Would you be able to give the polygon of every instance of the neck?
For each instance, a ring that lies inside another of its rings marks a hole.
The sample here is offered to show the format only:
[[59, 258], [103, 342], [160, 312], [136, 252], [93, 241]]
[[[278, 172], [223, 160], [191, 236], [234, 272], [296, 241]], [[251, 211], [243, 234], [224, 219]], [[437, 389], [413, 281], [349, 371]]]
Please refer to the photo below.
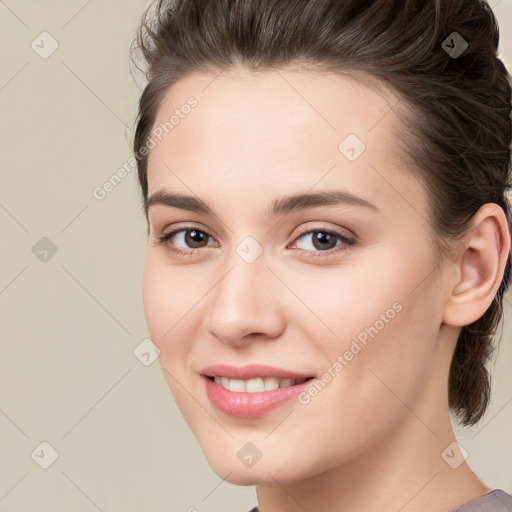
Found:
[[412, 416], [409, 421], [419, 423], [419, 427], [408, 431], [404, 429], [384, 442], [379, 449], [375, 447], [361, 456], [306, 480], [289, 484], [275, 483], [256, 485], [256, 491], [260, 512], [300, 512], [316, 510], [324, 510], [332, 512], [371, 512], [447, 512], [483, 495], [491, 490], [478, 479], [465, 461], [454, 470], [441, 456], [444, 451], [446, 460], [452, 459], [454, 465], [462, 460], [456, 453], [445, 449], [456, 440], [450, 423], [437, 437], [422, 425], [416, 417]]
[[408, 410], [402, 421], [385, 432], [361, 453], [308, 479], [289, 483], [275, 481], [256, 485], [256, 491], [260, 512], [300, 512], [318, 510], [333, 512], [447, 512], [483, 495], [491, 490], [478, 479], [457, 449], [456, 444], [449, 448], [456, 440], [449, 413], [447, 391], [447, 378], [431, 379], [430, 388], [411, 406], [406, 406]]

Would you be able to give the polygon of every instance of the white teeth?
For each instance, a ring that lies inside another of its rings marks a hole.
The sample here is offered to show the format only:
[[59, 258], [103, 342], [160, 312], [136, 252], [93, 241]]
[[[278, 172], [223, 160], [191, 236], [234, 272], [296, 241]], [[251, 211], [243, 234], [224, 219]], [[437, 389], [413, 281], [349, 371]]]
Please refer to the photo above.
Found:
[[254, 393], [274, 390], [280, 387], [288, 387], [296, 384], [300, 384], [306, 380], [305, 378], [299, 379], [292, 379], [288, 378], [284, 379], [279, 379], [275, 377], [261, 378], [255, 378], [246, 380], [236, 379], [229, 379], [225, 377], [214, 376], [214, 382], [225, 389], [235, 392], [247, 392]]
[[264, 378], [264, 391], [274, 390], [278, 388], [279, 388], [279, 384], [280, 380], [275, 377]]
[[245, 382], [245, 389], [241, 391], [252, 392], [260, 392], [264, 390], [265, 389], [264, 384], [264, 380], [261, 378], [253, 378], [255, 379], [250, 379], [246, 381]]
[[243, 380], [235, 379], [230, 379], [229, 382], [229, 390], [232, 391], [237, 392], [241, 392], [245, 391], [245, 384]]

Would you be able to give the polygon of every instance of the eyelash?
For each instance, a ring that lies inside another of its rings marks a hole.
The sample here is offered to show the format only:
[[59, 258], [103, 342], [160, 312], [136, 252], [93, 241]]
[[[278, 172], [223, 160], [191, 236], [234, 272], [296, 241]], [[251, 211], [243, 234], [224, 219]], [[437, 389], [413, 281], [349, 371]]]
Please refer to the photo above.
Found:
[[[329, 256], [340, 251], [349, 250], [352, 246], [356, 245], [356, 240], [336, 230], [331, 229], [319, 228], [307, 229], [309, 228], [302, 228], [294, 239], [294, 243], [307, 234], [320, 232], [335, 236], [344, 243], [344, 244], [325, 251], [310, 251], [303, 249], [298, 249], [309, 253], [308, 257], [320, 257]], [[153, 235], [158, 240], [157, 245], [159, 246], [163, 246], [171, 253], [189, 257], [195, 256], [202, 249], [192, 249], [186, 250], [170, 246], [165, 243], [175, 235], [183, 231], [197, 231], [211, 237], [209, 233], [201, 229], [197, 229], [196, 227], [188, 227], [174, 230], [159, 236]]]

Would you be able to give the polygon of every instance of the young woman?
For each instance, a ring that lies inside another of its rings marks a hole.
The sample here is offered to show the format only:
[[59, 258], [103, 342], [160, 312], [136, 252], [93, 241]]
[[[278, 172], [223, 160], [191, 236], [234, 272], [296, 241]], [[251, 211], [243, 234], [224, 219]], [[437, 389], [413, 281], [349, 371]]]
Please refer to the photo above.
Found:
[[148, 83], [141, 96], [134, 148], [149, 234], [142, 292], [148, 328], [171, 392], [215, 473], [235, 485], [255, 485], [260, 512], [322, 511], [471, 512], [512, 510], [512, 495], [483, 483], [466, 463], [467, 451], [456, 442], [450, 413], [466, 426], [481, 420], [490, 397], [490, 379], [486, 365], [498, 340], [494, 339], [511, 270], [511, 223], [507, 193], [510, 187], [511, 78], [497, 55], [498, 26], [487, 3], [473, 0], [178, 0], [175, 4], [160, 0], [152, 18], [148, 9], [141, 20], [137, 41], [148, 66]]

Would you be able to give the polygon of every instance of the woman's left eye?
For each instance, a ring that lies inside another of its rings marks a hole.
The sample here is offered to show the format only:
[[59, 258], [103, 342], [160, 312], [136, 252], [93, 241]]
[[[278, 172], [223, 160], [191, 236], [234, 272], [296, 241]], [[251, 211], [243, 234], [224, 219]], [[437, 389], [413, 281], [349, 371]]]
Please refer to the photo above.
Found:
[[[318, 249], [322, 253], [327, 251], [331, 254], [339, 250], [343, 250], [348, 248], [356, 243], [355, 239], [349, 237], [343, 233], [335, 230], [321, 228], [317, 229], [302, 230], [294, 240], [308, 239], [309, 244], [305, 244]], [[333, 249], [342, 245], [342, 248], [335, 251], [329, 251]], [[301, 249], [311, 252], [319, 252], [317, 251], [309, 251], [306, 249], [299, 247]], [[336, 245], [337, 240], [341, 242], [340, 244]], [[297, 245], [296, 241], [293, 245]]]
[[[326, 251], [329, 255], [340, 250], [345, 250], [356, 243], [355, 239], [349, 237], [343, 233], [335, 230], [320, 228], [318, 229], [303, 229], [295, 237], [292, 247], [297, 246], [297, 242], [303, 239], [309, 239], [309, 246], [316, 250], [312, 250], [302, 247], [298, 248], [309, 253], [319, 253], [312, 255], [317, 256], [323, 255]], [[168, 250], [173, 253], [188, 256], [192, 256], [200, 252], [200, 249], [207, 246], [202, 243], [213, 237], [203, 230], [192, 228], [182, 228], [154, 237], [159, 241], [157, 245], [163, 245]], [[169, 243], [174, 237], [178, 238], [178, 234], [181, 241], [190, 247], [188, 248], [176, 247], [175, 243]], [[341, 249], [331, 250], [342, 245]], [[339, 240], [340, 244], [336, 244]]]

